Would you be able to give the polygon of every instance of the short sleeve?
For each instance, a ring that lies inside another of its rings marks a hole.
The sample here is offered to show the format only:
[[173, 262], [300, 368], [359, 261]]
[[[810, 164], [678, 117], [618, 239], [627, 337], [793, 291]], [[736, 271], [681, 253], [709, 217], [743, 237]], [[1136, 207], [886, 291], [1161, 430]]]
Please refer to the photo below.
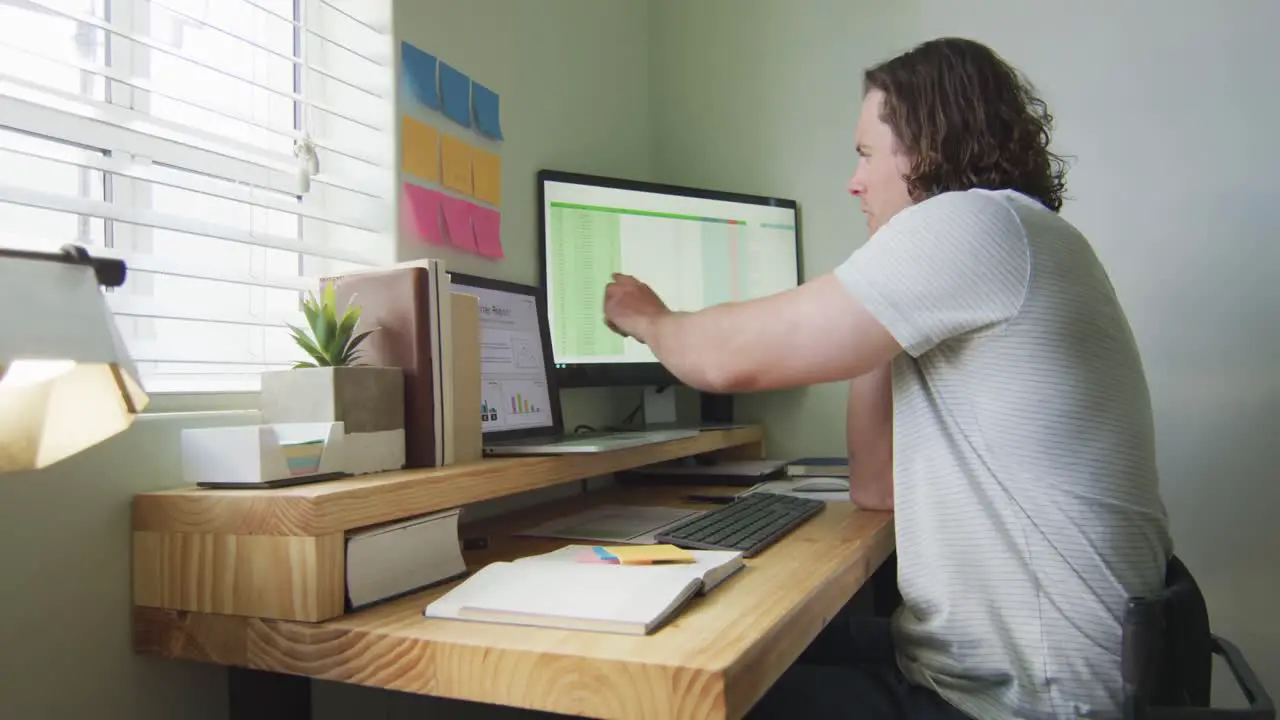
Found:
[[978, 332], [1009, 320], [1018, 313], [1028, 288], [1031, 261], [1026, 234], [1013, 208], [997, 195], [984, 191], [960, 191], [941, 194], [901, 211], [834, 271], [838, 278], [890, 332], [907, 353], [916, 358], [948, 339]]

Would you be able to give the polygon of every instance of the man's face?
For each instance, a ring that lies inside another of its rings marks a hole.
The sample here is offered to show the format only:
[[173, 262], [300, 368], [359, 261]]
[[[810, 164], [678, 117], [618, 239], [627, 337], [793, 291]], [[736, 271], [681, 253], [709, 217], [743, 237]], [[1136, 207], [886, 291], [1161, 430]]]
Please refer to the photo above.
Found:
[[898, 212], [912, 204], [905, 178], [910, 168], [910, 160], [899, 153], [897, 143], [890, 128], [880, 117], [884, 96], [882, 91], [873, 89], [864, 98], [855, 135], [855, 140], [859, 158], [857, 169], [848, 186], [850, 193], [859, 198], [863, 212], [867, 218], [869, 236], [873, 235]]

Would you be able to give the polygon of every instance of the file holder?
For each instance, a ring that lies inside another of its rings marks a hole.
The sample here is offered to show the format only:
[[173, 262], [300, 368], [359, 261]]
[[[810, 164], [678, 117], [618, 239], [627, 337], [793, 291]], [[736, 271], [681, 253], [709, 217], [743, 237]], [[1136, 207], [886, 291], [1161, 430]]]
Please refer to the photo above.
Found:
[[347, 476], [343, 464], [344, 422], [323, 422], [319, 423], [285, 423], [266, 425], [189, 429], [183, 430], [181, 439], [184, 480], [200, 487], [221, 489], [244, 488], [267, 488], [316, 482]]

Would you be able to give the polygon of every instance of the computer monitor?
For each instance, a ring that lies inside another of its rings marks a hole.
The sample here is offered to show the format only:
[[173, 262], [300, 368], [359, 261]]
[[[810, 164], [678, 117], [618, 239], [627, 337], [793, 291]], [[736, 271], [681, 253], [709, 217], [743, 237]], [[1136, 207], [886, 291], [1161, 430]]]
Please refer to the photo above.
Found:
[[760, 297], [796, 287], [801, 281], [798, 206], [794, 200], [715, 191], [548, 170], [538, 172], [543, 287], [546, 293], [554, 362], [560, 387], [675, 384], [676, 379], [663, 368], [646, 345], [611, 331], [603, 321], [603, 294], [613, 272], [627, 273], [650, 285], [673, 310], [693, 311], [721, 303]]
[[452, 291], [476, 295], [479, 299], [481, 402], [482, 433], [485, 441], [515, 439], [556, 434], [563, 428], [559, 394], [552, 373], [544, 294], [539, 288], [449, 271]]

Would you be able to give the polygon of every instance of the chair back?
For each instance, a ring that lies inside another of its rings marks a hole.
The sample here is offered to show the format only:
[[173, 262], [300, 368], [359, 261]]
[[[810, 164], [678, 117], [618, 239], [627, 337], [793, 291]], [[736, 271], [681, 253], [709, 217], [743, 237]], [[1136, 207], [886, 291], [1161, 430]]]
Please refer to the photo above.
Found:
[[1206, 604], [1200, 589], [1182, 561], [1175, 556], [1168, 561], [1164, 589], [1154, 595], [1129, 599], [1123, 621], [1122, 670], [1126, 718], [1142, 719], [1152, 707], [1175, 708], [1209, 707], [1213, 656], [1213, 643]]

